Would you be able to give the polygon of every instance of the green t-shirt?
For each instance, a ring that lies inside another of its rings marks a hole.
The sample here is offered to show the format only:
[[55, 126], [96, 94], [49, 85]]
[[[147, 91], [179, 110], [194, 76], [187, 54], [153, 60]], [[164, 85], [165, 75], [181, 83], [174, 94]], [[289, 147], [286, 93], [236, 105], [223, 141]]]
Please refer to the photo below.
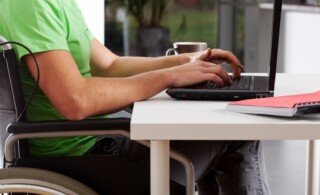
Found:
[[[90, 77], [90, 44], [93, 38], [75, 1], [73, 0], [0, 0], [0, 35], [11, 41], [16, 41], [24, 44], [31, 49], [33, 53], [55, 50], [65, 50], [70, 52], [74, 59], [83, 77]], [[29, 140], [30, 146], [29, 145], [30, 154], [36, 156], [77, 156], [82, 155], [90, 149], [95, 143], [97, 137], [89, 136], [83, 137], [33, 139]], [[42, 91], [38, 90], [27, 111], [27, 121], [59, 120], [64, 118], [53, 106]], [[20, 47], [14, 47], [20, 62], [20, 69], [21, 79], [25, 100], [28, 100], [32, 94], [35, 82], [27, 66], [20, 61], [22, 57], [29, 53]]]

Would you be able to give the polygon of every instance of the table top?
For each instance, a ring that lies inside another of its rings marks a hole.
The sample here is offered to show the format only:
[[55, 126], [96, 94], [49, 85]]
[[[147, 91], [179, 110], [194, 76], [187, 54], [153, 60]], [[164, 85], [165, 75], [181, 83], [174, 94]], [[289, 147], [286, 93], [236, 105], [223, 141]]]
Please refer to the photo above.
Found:
[[[131, 139], [138, 140], [285, 140], [320, 139], [320, 115], [316, 115], [293, 118], [288, 118], [268, 116], [263, 116], [235, 113], [226, 111], [226, 106], [229, 102], [219, 101], [184, 101], [171, 99], [164, 91], [156, 96], [146, 101], [135, 103], [131, 125]], [[320, 90], [320, 74], [278, 74], [276, 82], [275, 96], [284, 95], [291, 95], [301, 93], [315, 92]]]

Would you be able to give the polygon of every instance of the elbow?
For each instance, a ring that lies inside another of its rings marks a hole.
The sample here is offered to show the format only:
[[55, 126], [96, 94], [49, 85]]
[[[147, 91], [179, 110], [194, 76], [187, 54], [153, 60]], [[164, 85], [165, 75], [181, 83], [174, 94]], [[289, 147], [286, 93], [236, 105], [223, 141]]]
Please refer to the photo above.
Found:
[[66, 101], [65, 105], [60, 109], [59, 110], [62, 115], [68, 120], [73, 121], [77, 121], [82, 120], [88, 117], [88, 111], [85, 107], [85, 102], [84, 102], [78, 97], [73, 97], [68, 101]]
[[82, 114], [80, 110], [73, 109], [72, 111], [68, 111], [68, 112], [63, 114], [66, 119], [70, 121], [78, 121], [82, 120], [86, 118], [84, 114]]

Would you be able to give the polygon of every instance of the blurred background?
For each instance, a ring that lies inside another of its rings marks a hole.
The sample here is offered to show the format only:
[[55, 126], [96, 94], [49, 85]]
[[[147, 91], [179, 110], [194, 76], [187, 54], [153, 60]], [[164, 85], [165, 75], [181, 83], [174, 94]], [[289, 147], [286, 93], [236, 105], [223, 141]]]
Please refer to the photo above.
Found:
[[[270, 46], [272, 18], [272, 1], [266, 0], [164, 0], [160, 1], [150, 0], [105, 0], [106, 17], [105, 24], [105, 45], [114, 52], [120, 55], [161, 56], [174, 42], [185, 41], [196, 41], [207, 42], [210, 48], [220, 48], [232, 51], [237, 55], [246, 67], [247, 72], [266, 72], [268, 69]], [[311, 61], [310, 56], [310, 50], [315, 53], [320, 43], [320, 25], [313, 25], [320, 22], [319, 0], [284, 0], [285, 5], [283, 11], [282, 25], [279, 58], [279, 72], [307, 72], [316, 70], [320, 73], [320, 66], [312, 68], [301, 67], [301, 63], [310, 64], [320, 64], [320, 57], [314, 55]]]
[[[267, 0], [133, 0], [95, 0], [94, 2], [86, 0], [77, 0], [89, 27], [95, 36], [110, 49], [118, 55], [162, 56], [168, 48], [172, 47], [172, 43], [182, 41], [196, 41], [207, 42], [210, 48], [220, 48], [234, 52], [246, 67], [246, 72], [267, 72], [269, 65], [273, 1]], [[320, 73], [320, 57], [319, 53], [320, 41], [320, 15], [319, 0], [284, 0], [280, 38], [278, 68], [278, 73]], [[306, 141], [262, 141], [268, 177], [271, 189], [273, 195], [299, 195], [304, 194], [305, 188], [306, 155]]]

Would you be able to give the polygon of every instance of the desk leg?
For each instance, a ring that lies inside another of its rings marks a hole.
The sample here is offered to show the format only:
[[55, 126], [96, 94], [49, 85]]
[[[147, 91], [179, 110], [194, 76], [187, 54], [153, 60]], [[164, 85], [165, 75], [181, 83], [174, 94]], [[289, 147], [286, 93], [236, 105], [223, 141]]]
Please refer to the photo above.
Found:
[[150, 156], [151, 164], [151, 195], [169, 195], [170, 193], [170, 177], [169, 175], [170, 171], [169, 167], [170, 153], [170, 146], [169, 141], [160, 141], [152, 140], [151, 143], [150, 152], [151, 158]]
[[307, 167], [306, 186], [306, 195], [319, 195], [319, 180], [320, 168], [319, 170], [320, 163], [319, 159], [320, 155], [320, 151], [319, 147], [320, 147], [319, 141], [311, 140], [308, 141], [307, 158]]

